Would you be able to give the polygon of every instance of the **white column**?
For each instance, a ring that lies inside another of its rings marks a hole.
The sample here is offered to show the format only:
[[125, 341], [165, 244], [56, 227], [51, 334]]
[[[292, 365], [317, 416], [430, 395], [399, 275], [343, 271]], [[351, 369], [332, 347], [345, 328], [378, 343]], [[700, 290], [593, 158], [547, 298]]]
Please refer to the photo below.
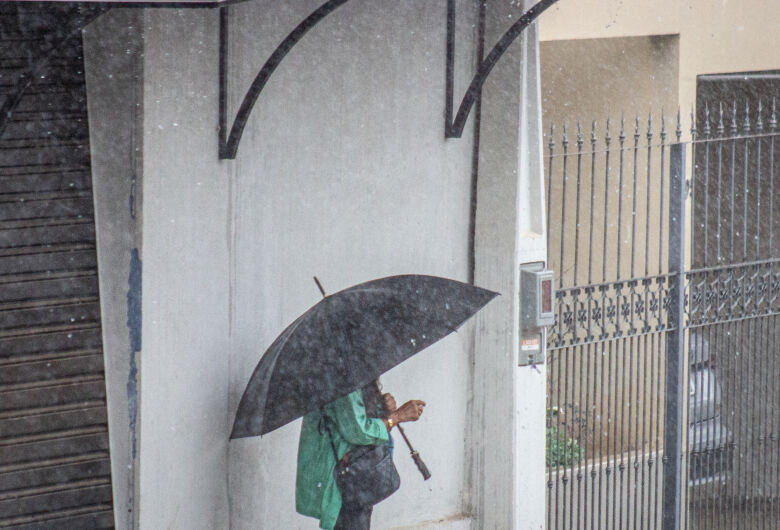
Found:
[[[546, 252], [541, 119], [537, 31], [535, 25], [526, 30], [510, 48], [493, 70], [483, 89], [476, 231], [476, 285], [499, 291], [501, 296], [480, 313], [475, 344], [472, 428], [472, 482], [471, 501], [475, 528], [496, 529], [545, 528], [545, 366], [518, 366], [521, 332], [519, 324], [520, 304], [520, 264], [546, 260]], [[522, 12], [510, 3], [487, 4], [486, 53]]]

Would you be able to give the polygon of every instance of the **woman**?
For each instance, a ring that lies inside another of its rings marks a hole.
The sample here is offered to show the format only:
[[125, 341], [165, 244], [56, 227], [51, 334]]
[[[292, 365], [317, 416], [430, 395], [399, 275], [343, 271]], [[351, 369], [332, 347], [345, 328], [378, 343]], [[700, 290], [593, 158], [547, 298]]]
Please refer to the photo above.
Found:
[[[304, 417], [299, 444], [296, 489], [296, 508], [299, 513], [320, 519], [320, 528], [327, 530], [360, 530], [369, 528], [372, 506], [357, 506], [343, 505], [334, 477], [336, 463], [330, 437], [320, 410], [308, 414]], [[330, 431], [339, 459], [355, 447], [361, 445], [378, 445], [391, 443], [390, 432], [394, 425], [403, 422], [416, 421], [424, 411], [425, 403], [419, 400], [410, 400], [398, 409], [392, 394], [382, 394], [377, 380], [325, 406], [324, 411], [329, 418]]]

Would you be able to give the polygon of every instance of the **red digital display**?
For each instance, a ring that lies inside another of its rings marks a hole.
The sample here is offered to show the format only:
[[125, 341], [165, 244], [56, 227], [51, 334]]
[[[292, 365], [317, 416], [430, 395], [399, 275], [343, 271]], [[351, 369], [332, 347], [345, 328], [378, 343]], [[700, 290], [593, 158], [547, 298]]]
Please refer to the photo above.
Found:
[[541, 282], [541, 313], [552, 313], [552, 279], [543, 279]]

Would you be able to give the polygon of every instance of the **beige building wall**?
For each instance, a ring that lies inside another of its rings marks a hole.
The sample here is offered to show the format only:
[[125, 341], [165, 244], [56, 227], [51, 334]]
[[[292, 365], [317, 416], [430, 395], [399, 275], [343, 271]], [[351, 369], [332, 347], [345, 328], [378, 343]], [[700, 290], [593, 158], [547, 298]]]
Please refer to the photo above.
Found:
[[780, 68], [780, 56], [775, 52], [780, 46], [780, 3], [775, 0], [658, 0], [651, 2], [640, 0], [625, 0], [621, 2], [606, 2], [602, 0], [561, 0], [540, 18], [540, 41], [551, 41], [679, 34], [679, 100], [686, 109], [695, 101], [696, 76], [700, 74], [734, 72]]
[[[649, 274], [657, 273], [658, 254], [660, 197], [654, 183], [660, 182], [661, 154], [658, 148], [651, 151], [650, 169], [651, 203], [647, 210], [648, 169], [647, 149], [648, 114], [653, 113], [653, 144], [660, 144], [661, 113], [666, 112], [667, 143], [673, 140], [678, 99], [678, 36], [666, 36], [554, 41], [541, 43], [540, 61], [543, 119], [545, 135], [545, 166], [550, 192], [550, 263], [562, 277], [564, 286], [614, 280], [620, 278], [645, 276], [644, 263], [650, 261]], [[637, 213], [635, 271], [632, 275], [629, 258], [632, 229], [634, 147], [637, 119], [639, 127], [636, 185]], [[578, 153], [578, 120], [582, 124], [582, 137], [579, 187], [577, 176], [577, 157], [568, 156], [565, 192], [566, 216], [561, 217], [561, 207], [564, 203], [563, 152], [563, 125], [567, 123], [568, 155]], [[624, 172], [623, 193], [618, 188], [620, 167], [618, 153], [622, 114], [625, 114]], [[608, 161], [605, 152], [606, 120], [611, 117], [610, 129], [612, 156]], [[553, 157], [549, 157], [551, 125], [555, 125]], [[621, 235], [622, 261], [617, 261], [618, 227]], [[596, 197], [592, 217], [590, 210], [591, 193]], [[561, 264], [559, 251], [562, 241], [566, 247]], [[605, 229], [607, 233], [606, 252], [602, 252]], [[579, 213], [579, 233], [575, 230], [577, 209]], [[622, 201], [622, 216], [618, 217], [618, 201]], [[605, 186], [608, 181], [610, 190], [605, 198]], [[595, 157], [592, 137], [595, 126]], [[649, 232], [644, 224], [649, 218]]]

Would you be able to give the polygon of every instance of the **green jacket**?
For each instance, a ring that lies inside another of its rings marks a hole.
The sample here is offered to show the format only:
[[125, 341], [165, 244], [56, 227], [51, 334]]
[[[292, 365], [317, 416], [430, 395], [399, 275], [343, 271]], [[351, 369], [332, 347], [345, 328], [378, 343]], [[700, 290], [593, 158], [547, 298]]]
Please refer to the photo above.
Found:
[[[340, 511], [342, 502], [333, 473], [336, 464], [327, 431], [323, 425], [320, 433], [321, 415], [318, 410], [306, 415], [303, 420], [299, 444], [296, 487], [296, 508], [298, 513], [320, 519], [320, 528], [330, 530], [334, 527]], [[333, 439], [339, 459], [356, 445], [379, 445], [388, 442], [389, 435], [383, 421], [378, 418], [367, 418], [361, 390], [359, 389], [325, 406], [325, 412], [334, 421], [330, 423]]]

